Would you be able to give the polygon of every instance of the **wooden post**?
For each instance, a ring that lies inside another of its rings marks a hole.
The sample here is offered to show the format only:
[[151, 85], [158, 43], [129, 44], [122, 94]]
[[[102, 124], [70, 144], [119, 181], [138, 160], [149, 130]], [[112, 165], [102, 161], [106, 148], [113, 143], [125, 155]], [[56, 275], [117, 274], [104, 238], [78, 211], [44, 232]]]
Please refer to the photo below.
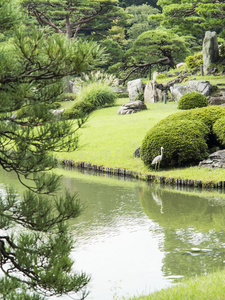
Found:
[[149, 67], [149, 80], [151, 80], [151, 64]]
[[205, 76], [204, 75], [203, 65], [201, 64], [200, 66], [201, 76]]
[[165, 105], [167, 102], [167, 92], [165, 90], [163, 94], [163, 99]]

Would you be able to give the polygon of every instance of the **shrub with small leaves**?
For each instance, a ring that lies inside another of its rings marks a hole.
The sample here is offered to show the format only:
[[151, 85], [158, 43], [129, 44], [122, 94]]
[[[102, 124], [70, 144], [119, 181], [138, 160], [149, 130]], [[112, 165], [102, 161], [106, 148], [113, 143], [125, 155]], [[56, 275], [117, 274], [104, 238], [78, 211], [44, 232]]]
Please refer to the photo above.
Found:
[[116, 93], [114, 91], [112, 87], [105, 85], [97, 83], [94, 83], [89, 85], [82, 89], [82, 90], [78, 95], [77, 100], [72, 108], [64, 113], [64, 117], [68, 119], [73, 118], [78, 118], [83, 117], [90, 113], [95, 109], [113, 105], [115, 101], [116, 97]]
[[200, 93], [196, 92], [191, 92], [184, 94], [180, 99], [178, 103], [178, 109], [184, 109], [184, 110], [196, 108], [204, 107], [208, 105], [208, 102], [206, 96]]
[[208, 132], [207, 126], [201, 122], [196, 121], [184, 120], [180, 120], [172, 121], [168, 122], [161, 122], [155, 125], [148, 133], [144, 139], [141, 148], [141, 157], [147, 167], [151, 167], [151, 163], [155, 156], [159, 155], [161, 146], [164, 147], [164, 153], [163, 158], [161, 162], [161, 167], [175, 167], [179, 166], [192, 165], [197, 163], [201, 160], [206, 158], [208, 154], [208, 149], [206, 141], [206, 136]]
[[136, 100], [134, 101], [139, 100], [143, 102], [144, 102], [144, 91], [143, 91], [139, 93], [135, 99]]
[[198, 52], [194, 54], [194, 55], [186, 57], [185, 62], [186, 60], [186, 64], [189, 69], [194, 69], [199, 68], [202, 63], [203, 65], [203, 57], [202, 52]]
[[220, 118], [214, 123], [213, 128], [213, 133], [216, 137], [218, 141], [221, 145], [221, 146], [225, 147], [225, 116], [221, 118]]
[[151, 163], [154, 157], [160, 154], [160, 149], [162, 145], [164, 148], [164, 155], [160, 166], [169, 167], [182, 166], [195, 164], [207, 157], [208, 153], [214, 147], [221, 145], [225, 146], [225, 120], [225, 107], [215, 106], [207, 106], [209, 107], [198, 108], [186, 111], [183, 111], [169, 116], [157, 123], [148, 133], [144, 139], [141, 149], [141, 158], [148, 167], [151, 167]]

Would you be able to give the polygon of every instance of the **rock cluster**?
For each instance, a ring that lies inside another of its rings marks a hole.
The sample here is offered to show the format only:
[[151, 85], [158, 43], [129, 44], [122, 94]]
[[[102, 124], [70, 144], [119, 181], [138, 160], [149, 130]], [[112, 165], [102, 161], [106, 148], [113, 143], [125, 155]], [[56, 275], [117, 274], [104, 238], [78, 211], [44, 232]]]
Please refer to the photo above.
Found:
[[203, 167], [214, 168], [225, 168], [225, 150], [220, 150], [218, 151], [213, 153], [209, 155], [209, 157], [205, 160], [199, 163], [199, 166]]
[[117, 114], [120, 115], [130, 114], [135, 113], [142, 110], [146, 110], [147, 108], [147, 107], [142, 101], [138, 100], [134, 101], [129, 101], [124, 104], [124, 105], [119, 108]]
[[169, 88], [172, 96], [176, 103], [177, 102], [178, 102], [181, 97], [182, 96], [187, 93], [190, 92], [198, 92], [206, 96], [206, 97], [210, 95], [211, 89], [211, 85], [209, 81], [196, 80], [192, 80], [186, 85], [181, 85], [175, 84]]

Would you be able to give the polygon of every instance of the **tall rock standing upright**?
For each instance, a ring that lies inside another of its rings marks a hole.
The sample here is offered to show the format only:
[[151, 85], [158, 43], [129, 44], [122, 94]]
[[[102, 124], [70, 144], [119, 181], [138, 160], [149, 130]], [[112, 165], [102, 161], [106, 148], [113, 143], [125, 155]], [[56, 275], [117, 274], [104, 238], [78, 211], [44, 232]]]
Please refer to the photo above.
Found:
[[217, 36], [216, 32], [207, 31], [205, 34], [205, 36], [203, 42], [203, 46], [202, 50], [203, 54], [203, 61], [204, 73], [207, 74], [207, 69], [211, 64], [216, 63], [219, 59], [219, 50], [218, 45]]

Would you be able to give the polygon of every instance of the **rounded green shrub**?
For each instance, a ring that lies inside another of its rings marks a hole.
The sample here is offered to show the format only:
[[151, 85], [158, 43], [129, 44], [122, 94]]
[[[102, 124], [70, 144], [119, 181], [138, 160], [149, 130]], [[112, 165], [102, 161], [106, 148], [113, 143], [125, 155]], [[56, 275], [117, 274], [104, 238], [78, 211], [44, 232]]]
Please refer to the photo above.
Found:
[[183, 111], [170, 115], [164, 119], [159, 122], [160, 123], [169, 122], [172, 120], [176, 121], [177, 120], [185, 120], [183, 119], [192, 120], [197, 120], [202, 122], [206, 125], [207, 125], [209, 130], [211, 130], [213, 125], [217, 120], [218, 119], [224, 116], [225, 116], [225, 107], [217, 106], [207, 106], [207, 107], [191, 109], [192, 110]]
[[213, 133], [220, 144], [224, 147], [225, 147], [225, 115], [224, 117], [217, 119], [218, 120], [214, 123], [213, 128]]
[[215, 106], [207, 106], [209, 107], [198, 108], [186, 111], [179, 112], [169, 116], [157, 123], [148, 133], [145, 138], [141, 147], [141, 157], [146, 165], [150, 167], [154, 157], [160, 154], [160, 149], [162, 145], [164, 148], [164, 155], [160, 166], [171, 167], [194, 164], [205, 158], [210, 149], [218, 145], [218, 139], [221, 145], [225, 145], [225, 130], [221, 127], [225, 126], [225, 107]]
[[202, 63], [203, 65], [203, 57], [202, 52], [198, 52], [194, 54], [194, 55], [186, 57], [185, 61], [188, 68], [190, 69], [194, 69], [199, 68]]
[[161, 146], [165, 147], [164, 148], [164, 153], [162, 161], [160, 166], [167, 167], [172, 167], [179, 166], [192, 165], [197, 163], [201, 160], [206, 158], [208, 154], [208, 147], [206, 141], [206, 137], [208, 132], [208, 128], [204, 123], [196, 121], [186, 120], [180, 120], [172, 121], [168, 122], [162, 122], [155, 125], [148, 133], [144, 139], [141, 148], [141, 157], [145, 164], [149, 167], [151, 166], [151, 163], [155, 156], [159, 155]]
[[208, 102], [206, 96], [200, 93], [196, 92], [191, 92], [184, 94], [180, 99], [178, 103], [178, 109], [184, 109], [184, 110], [196, 108], [206, 107], [208, 104]]
[[95, 83], [89, 85], [82, 89], [82, 91], [78, 94], [77, 99], [77, 100], [71, 109], [65, 112], [64, 115], [65, 118], [78, 118], [83, 117], [98, 108], [100, 108], [113, 105], [115, 102], [116, 98], [116, 94], [111, 86], [104, 85], [104, 84]]

